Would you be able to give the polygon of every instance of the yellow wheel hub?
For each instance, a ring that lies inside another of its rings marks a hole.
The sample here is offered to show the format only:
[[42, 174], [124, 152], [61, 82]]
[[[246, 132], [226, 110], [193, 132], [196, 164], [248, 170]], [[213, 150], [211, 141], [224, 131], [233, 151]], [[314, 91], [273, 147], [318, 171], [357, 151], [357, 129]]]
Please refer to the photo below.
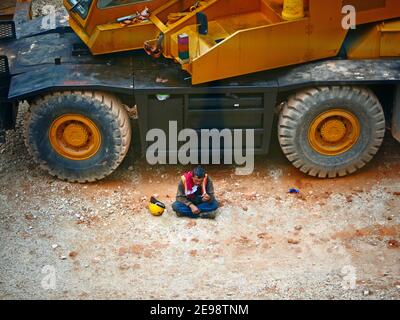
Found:
[[88, 130], [81, 124], [77, 123], [73, 123], [68, 125], [67, 125], [63, 133], [63, 138], [66, 143], [74, 147], [81, 147], [87, 143], [89, 137]]
[[310, 144], [315, 151], [321, 154], [331, 156], [336, 156], [344, 153], [352, 148], [357, 142], [360, 136], [360, 124], [356, 116], [352, 113], [342, 109], [335, 109], [323, 113], [316, 117], [312, 123], [309, 130], [308, 137]]
[[62, 156], [71, 160], [86, 160], [94, 156], [99, 150], [101, 143], [101, 134], [96, 124], [86, 117], [81, 115], [67, 114], [69, 115], [64, 115], [55, 120], [52, 124], [49, 131], [49, 136], [50, 142], [55, 151]]

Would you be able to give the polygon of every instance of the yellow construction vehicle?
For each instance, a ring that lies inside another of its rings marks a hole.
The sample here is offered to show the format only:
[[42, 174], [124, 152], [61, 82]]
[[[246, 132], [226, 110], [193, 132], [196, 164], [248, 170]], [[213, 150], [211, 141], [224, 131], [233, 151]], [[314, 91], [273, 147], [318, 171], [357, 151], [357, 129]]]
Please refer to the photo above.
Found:
[[[95, 1], [86, 21], [79, 10], [70, 10], [78, 0], [64, 0], [67, 8], [71, 11], [71, 26], [95, 55], [143, 48], [144, 42], [154, 40], [162, 32], [162, 52], [165, 57], [173, 59], [192, 75], [192, 83], [197, 84], [331, 57], [337, 56], [350, 30], [343, 27], [343, 6], [354, 5], [357, 15], [354, 27], [371, 23], [376, 23], [370, 30], [362, 32], [361, 38], [352, 42], [349, 52], [349, 58], [377, 58], [391, 56], [399, 56], [400, 50], [395, 44], [400, 30], [400, 4], [397, 0], [348, 1], [338, 0], [321, 1], [315, 0], [290, 0], [285, 2], [277, 0], [215, 0], [189, 1], [178, 0], [162, 1], [127, 1], [130, 5], [120, 6], [121, 1]], [[150, 12], [146, 19], [127, 24], [117, 22], [118, 15], [141, 11], [144, 7], [148, 7]], [[189, 39], [189, 57], [183, 61], [179, 58], [178, 39], [180, 34], [186, 34]], [[206, 17], [207, 32], [199, 32], [199, 13]], [[111, 11], [107, 17], [106, 11]]]
[[[26, 143], [35, 160], [52, 174], [70, 181], [93, 181], [105, 177], [118, 167], [128, 151], [131, 139], [131, 129], [126, 107], [137, 110], [141, 146], [144, 155], [150, 143], [145, 137], [152, 128], [161, 129], [168, 133], [173, 122], [178, 129], [190, 128], [199, 132], [204, 129], [254, 130], [254, 154], [266, 154], [269, 149], [276, 113], [278, 138], [284, 153], [291, 162], [304, 173], [322, 178], [348, 175], [365, 166], [378, 151], [388, 127], [400, 142], [400, 2], [396, 0], [199, 0], [63, 0], [69, 16], [69, 28], [57, 21], [52, 28], [44, 30], [40, 22], [26, 21], [16, 29], [15, 21], [5, 21], [0, 26], [2, 73], [2, 103], [0, 128], [9, 129], [13, 124], [15, 112], [11, 111], [18, 101], [25, 99], [31, 103], [25, 130]], [[176, 150], [168, 146], [158, 152], [168, 154], [169, 159], [176, 159]], [[21, 36], [12, 30], [29, 30]]]

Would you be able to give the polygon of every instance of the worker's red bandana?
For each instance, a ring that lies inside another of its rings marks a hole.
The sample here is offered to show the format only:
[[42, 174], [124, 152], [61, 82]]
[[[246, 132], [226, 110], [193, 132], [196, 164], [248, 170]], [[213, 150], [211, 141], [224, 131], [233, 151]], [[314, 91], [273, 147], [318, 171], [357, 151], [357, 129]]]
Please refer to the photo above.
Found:
[[[193, 198], [199, 187], [198, 186], [194, 184], [193, 177], [193, 172], [192, 171], [185, 173], [182, 177], [182, 181], [184, 185], [186, 197], [191, 198]], [[206, 194], [207, 176], [208, 175], [206, 175], [203, 181], [202, 188], [202, 195]]]

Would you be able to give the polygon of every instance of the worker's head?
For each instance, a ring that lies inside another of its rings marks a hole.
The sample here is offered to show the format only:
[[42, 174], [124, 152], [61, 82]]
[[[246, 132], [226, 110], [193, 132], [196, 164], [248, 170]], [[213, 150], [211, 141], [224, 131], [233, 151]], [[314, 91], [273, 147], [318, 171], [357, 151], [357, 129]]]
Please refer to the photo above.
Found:
[[199, 166], [194, 169], [193, 170], [193, 181], [195, 185], [202, 185], [203, 182], [206, 174], [206, 172], [204, 168], [200, 166]]

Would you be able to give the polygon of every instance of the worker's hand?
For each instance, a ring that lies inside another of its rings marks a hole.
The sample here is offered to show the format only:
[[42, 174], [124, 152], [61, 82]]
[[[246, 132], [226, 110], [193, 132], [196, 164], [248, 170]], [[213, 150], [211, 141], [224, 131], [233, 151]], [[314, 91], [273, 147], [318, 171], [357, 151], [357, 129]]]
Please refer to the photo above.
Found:
[[197, 206], [196, 206], [192, 204], [191, 203], [190, 208], [193, 214], [200, 214], [200, 211]]
[[202, 201], [205, 202], [209, 202], [211, 200], [211, 196], [207, 194], [204, 194], [202, 198]]

